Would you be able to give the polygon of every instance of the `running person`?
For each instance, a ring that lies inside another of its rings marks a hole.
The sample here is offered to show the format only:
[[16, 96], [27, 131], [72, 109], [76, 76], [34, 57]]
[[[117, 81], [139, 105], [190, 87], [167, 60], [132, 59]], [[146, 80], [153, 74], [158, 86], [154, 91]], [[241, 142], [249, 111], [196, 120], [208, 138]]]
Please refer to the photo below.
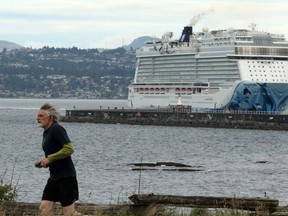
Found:
[[76, 171], [71, 156], [74, 151], [73, 146], [65, 130], [58, 122], [59, 114], [55, 107], [47, 103], [44, 103], [38, 112], [37, 119], [38, 126], [44, 128], [42, 146], [45, 154], [45, 158], [41, 159], [38, 164], [39, 167], [49, 168], [50, 176], [44, 189], [40, 206], [40, 212], [41, 216], [48, 216], [52, 215], [53, 209], [55, 202], [60, 202], [65, 216], [71, 216], [82, 215], [75, 210], [74, 202], [79, 199], [78, 185], [76, 177]]

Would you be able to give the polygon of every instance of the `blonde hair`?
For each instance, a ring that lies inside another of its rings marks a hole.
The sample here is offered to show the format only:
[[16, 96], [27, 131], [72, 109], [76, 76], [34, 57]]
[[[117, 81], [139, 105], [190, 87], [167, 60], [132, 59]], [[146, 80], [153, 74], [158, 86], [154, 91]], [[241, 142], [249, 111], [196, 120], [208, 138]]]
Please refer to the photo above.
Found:
[[41, 110], [45, 110], [47, 113], [47, 115], [52, 117], [54, 119], [52, 120], [58, 122], [59, 120], [60, 114], [56, 108], [55, 106], [48, 104], [50, 103], [47, 103], [43, 104], [40, 108]]

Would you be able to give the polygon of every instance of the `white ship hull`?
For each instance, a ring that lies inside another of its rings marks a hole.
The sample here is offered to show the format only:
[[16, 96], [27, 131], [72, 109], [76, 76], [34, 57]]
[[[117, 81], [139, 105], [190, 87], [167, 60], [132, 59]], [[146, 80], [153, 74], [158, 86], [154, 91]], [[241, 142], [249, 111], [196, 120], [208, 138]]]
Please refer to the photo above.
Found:
[[[181, 100], [181, 104], [186, 106], [190, 106], [193, 108], [219, 108], [224, 106], [228, 102], [231, 97], [232, 93], [232, 87], [230, 88], [220, 89], [219, 91], [212, 93], [208, 93], [209, 88], [204, 89], [202, 92], [194, 93], [186, 88], [180, 88], [178, 86], [174, 88], [168, 88], [166, 92], [159, 92], [154, 90], [147, 92], [134, 92], [129, 94], [128, 105], [135, 108], [152, 107], [160, 107], [175, 106], [179, 101], [179, 97]], [[150, 90], [152, 87], [154, 85], [150, 85]], [[177, 91], [178, 87], [181, 90]]]

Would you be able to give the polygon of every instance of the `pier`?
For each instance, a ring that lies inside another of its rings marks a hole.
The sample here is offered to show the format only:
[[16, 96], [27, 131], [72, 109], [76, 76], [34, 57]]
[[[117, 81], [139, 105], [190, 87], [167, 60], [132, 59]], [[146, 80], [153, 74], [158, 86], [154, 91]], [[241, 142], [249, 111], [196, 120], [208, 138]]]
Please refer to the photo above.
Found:
[[246, 112], [225, 111], [221, 110], [205, 111], [192, 110], [190, 107], [186, 108], [168, 107], [170, 108], [142, 109], [123, 109], [125, 108], [102, 109], [84, 110], [76, 109], [66, 110], [66, 115], [61, 117], [62, 122], [96, 123], [111, 124], [149, 125], [168, 126], [197, 127], [226, 128], [252, 129], [269, 130], [288, 130], [288, 115], [283, 115], [278, 113], [268, 112], [244, 111]]

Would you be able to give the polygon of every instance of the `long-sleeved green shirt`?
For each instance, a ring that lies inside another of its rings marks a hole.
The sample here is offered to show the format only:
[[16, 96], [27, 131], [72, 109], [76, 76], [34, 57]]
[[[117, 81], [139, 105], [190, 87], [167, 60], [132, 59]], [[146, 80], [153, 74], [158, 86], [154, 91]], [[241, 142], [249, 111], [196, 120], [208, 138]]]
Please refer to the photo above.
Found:
[[68, 144], [64, 144], [62, 149], [57, 152], [53, 154], [48, 155], [48, 157], [47, 157], [49, 161], [49, 163], [53, 163], [54, 162], [65, 158], [68, 157], [74, 152], [73, 145], [72, 143], [66, 143]]

